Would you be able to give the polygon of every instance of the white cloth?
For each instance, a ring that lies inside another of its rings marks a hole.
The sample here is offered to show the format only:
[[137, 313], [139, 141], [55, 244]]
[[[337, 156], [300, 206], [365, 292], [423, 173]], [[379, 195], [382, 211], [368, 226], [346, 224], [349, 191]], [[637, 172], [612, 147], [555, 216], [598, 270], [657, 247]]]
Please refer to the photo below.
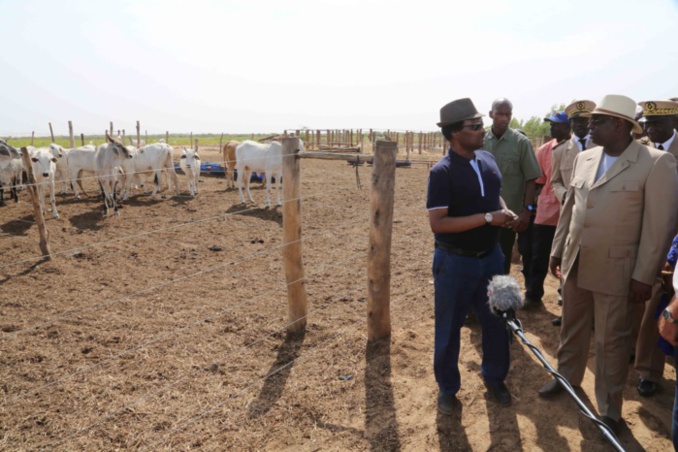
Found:
[[655, 143], [656, 148], [657, 147], [661, 144], [664, 150], [668, 150], [672, 144], [675, 139], [677, 134], [675, 130], [674, 131], [674, 132], [670, 139], [662, 143]]
[[603, 152], [601, 160], [596, 176], [595, 181], [597, 181], [617, 160], [620, 156], [610, 156]]
[[470, 163], [476, 173], [477, 174], [481, 190], [481, 196], [483, 197], [485, 196], [483, 180], [482, 179], [481, 173], [477, 163], [475, 159], [471, 160], [470, 159]]

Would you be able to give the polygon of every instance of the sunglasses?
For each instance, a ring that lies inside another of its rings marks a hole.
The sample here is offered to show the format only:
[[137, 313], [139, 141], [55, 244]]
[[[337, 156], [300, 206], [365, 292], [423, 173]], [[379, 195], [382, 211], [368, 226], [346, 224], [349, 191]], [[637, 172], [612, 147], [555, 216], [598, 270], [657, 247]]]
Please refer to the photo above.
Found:
[[466, 127], [470, 128], [474, 131], [478, 131], [482, 129], [484, 126], [483, 122], [478, 122], [480, 123], [468, 124], [463, 125], [464, 129]]
[[598, 126], [606, 122], [612, 118], [609, 116], [601, 116], [599, 117], [593, 117], [589, 119], [588, 124]]

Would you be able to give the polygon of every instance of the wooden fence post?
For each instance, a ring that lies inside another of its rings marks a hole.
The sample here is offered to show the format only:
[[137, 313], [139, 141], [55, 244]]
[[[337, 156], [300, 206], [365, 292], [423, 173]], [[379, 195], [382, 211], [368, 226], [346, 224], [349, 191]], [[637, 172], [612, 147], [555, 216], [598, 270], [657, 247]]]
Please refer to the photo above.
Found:
[[80, 136], [81, 138], [81, 146], [84, 146], [85, 144], [84, 132], [83, 134], [82, 132]]
[[74, 137], [72, 121], [70, 119], [68, 122], [69, 136], [69, 141], [70, 147], [72, 150], [75, 146], [75, 141]]
[[302, 224], [301, 209], [301, 196], [300, 159], [298, 155], [300, 148], [300, 141], [298, 137], [282, 139], [283, 157], [283, 206], [282, 210], [283, 216], [283, 256], [287, 286], [289, 323], [288, 332], [292, 333], [299, 332], [305, 329], [307, 321], [308, 307], [307, 293], [305, 287], [306, 283], [302, 258], [301, 228]]
[[54, 142], [54, 135], [52, 126], [51, 122], [47, 124], [49, 124], [49, 125], [51, 140], [51, 142]]
[[42, 211], [39, 204], [38, 193], [35, 178], [32, 171], [32, 167], [27, 148], [22, 146], [21, 150], [24, 167], [27, 175], [27, 182], [26, 187], [30, 195], [33, 206], [36, 223], [40, 238], [39, 245], [42, 255], [46, 257], [46, 259], [51, 260], [51, 252], [49, 242], [49, 236]]
[[166, 131], [165, 136], [165, 143], [168, 144], [169, 144], [169, 133], [170, 132]]
[[33, 130], [31, 137], [31, 146], [35, 145], [34, 144], [34, 136], [35, 132]]
[[367, 259], [368, 283], [367, 312], [367, 328], [369, 341], [379, 340], [390, 335], [391, 331], [390, 312], [390, 262], [395, 182], [395, 164], [397, 149], [397, 142], [379, 140], [376, 144], [372, 172], [372, 183], [370, 205], [370, 216], [369, 247]]
[[136, 147], [139, 148], [140, 146], [140, 122], [138, 119], [136, 122], [136, 137], [137, 135]]
[[112, 137], [113, 137], [113, 131], [114, 127], [113, 126], [113, 122], [111, 122], [113, 121], [109, 122], [109, 136]]
[[223, 133], [221, 133], [219, 144], [219, 151], [220, 153], [223, 152], [223, 144], [222, 146], [223, 138]]

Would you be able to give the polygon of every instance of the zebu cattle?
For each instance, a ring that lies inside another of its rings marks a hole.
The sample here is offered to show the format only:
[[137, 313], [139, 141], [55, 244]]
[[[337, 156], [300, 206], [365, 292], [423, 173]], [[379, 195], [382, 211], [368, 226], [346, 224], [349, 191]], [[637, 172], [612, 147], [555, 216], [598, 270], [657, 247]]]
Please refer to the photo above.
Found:
[[201, 162], [197, 150], [184, 148], [180, 157], [179, 165], [181, 169], [187, 177], [188, 186], [191, 196], [198, 194], [198, 183], [201, 167]]
[[18, 197], [17, 188], [21, 183], [23, 167], [23, 163], [21, 153], [2, 139], [0, 139], [0, 206], [4, 206], [4, 185], [10, 188], [11, 197], [18, 203]]
[[108, 142], [97, 147], [94, 157], [95, 165], [95, 172], [104, 200], [104, 214], [108, 214], [110, 203], [113, 207], [115, 215], [119, 215], [116, 194], [117, 174], [124, 161], [132, 157], [128, 149], [118, 140], [116, 140], [107, 135], [106, 137]]
[[36, 185], [38, 200], [41, 210], [45, 214], [45, 204], [46, 190], [49, 190], [52, 213], [54, 218], [58, 220], [59, 216], [56, 208], [55, 189], [55, 181], [56, 163], [57, 159], [52, 155], [52, 151], [48, 148], [37, 148], [29, 151], [33, 175], [36, 181]]
[[128, 199], [130, 190], [134, 179], [134, 175], [147, 174], [152, 174], [154, 182], [154, 189], [151, 195], [151, 199], [157, 194], [162, 176], [162, 172], [166, 170], [168, 178], [172, 178], [176, 194], [179, 194], [179, 187], [178, 178], [175, 171], [172, 157], [173, 151], [172, 147], [164, 143], [156, 143], [147, 145], [132, 153], [132, 160], [125, 161], [122, 167], [125, 174], [124, 195], [124, 200]]
[[55, 183], [61, 182], [61, 193], [68, 193], [68, 184], [71, 178], [68, 171], [67, 156], [70, 150], [54, 143], [50, 143], [49, 149], [56, 161]]
[[82, 178], [84, 173], [86, 173], [94, 175], [96, 170], [95, 161], [95, 155], [96, 147], [93, 145], [87, 145], [75, 148], [74, 148], [69, 151], [67, 157], [67, 162], [68, 172], [70, 176], [70, 184], [77, 199], [80, 199], [80, 194], [77, 188], [76, 184], [78, 185], [85, 195], [87, 195], [82, 185]]
[[234, 171], [236, 167], [236, 148], [240, 143], [234, 140], [231, 140], [225, 144], [223, 148], [223, 155], [225, 170], [225, 174], [227, 181], [227, 188], [235, 188], [234, 175]]
[[[244, 180], [247, 181], [247, 191], [250, 202], [254, 202], [250, 190], [250, 176], [252, 171], [257, 172], [264, 172], [266, 180], [266, 206], [270, 208], [270, 191], [272, 178], [276, 178], [277, 205], [282, 205], [280, 190], [282, 174], [282, 147], [281, 143], [275, 141], [268, 143], [258, 143], [248, 140], [237, 146], [236, 151], [236, 164], [238, 175], [238, 186], [241, 203], [245, 203], [242, 191], [242, 184]], [[301, 149], [303, 152], [303, 144], [300, 143]]]

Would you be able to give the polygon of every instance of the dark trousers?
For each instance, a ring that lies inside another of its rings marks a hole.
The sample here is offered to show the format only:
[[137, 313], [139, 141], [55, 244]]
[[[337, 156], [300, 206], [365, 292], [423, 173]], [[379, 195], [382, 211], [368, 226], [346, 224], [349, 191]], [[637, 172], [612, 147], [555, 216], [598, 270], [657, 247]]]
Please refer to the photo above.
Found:
[[508, 275], [510, 272], [511, 262], [513, 253], [513, 249], [516, 237], [516, 233], [511, 229], [500, 228], [499, 243], [502, 252], [504, 256], [503, 269], [503, 274]]
[[533, 219], [527, 231], [519, 234], [518, 241], [519, 250], [521, 254], [523, 262], [522, 272], [525, 279], [526, 299], [537, 300], [541, 300], [544, 294], [543, 284], [548, 272], [551, 248], [555, 233], [556, 226], [533, 224]]
[[510, 361], [509, 352], [509, 334], [503, 321], [491, 313], [488, 304], [487, 285], [493, 276], [501, 273], [503, 257], [498, 246], [489, 255], [480, 258], [460, 256], [440, 249], [435, 249], [433, 260], [433, 269], [435, 296], [434, 373], [441, 393], [448, 395], [455, 395], [461, 387], [461, 379], [458, 364], [460, 348], [460, 332], [467, 314], [470, 310], [474, 311], [482, 329], [482, 361], [481, 370], [484, 380], [490, 385], [496, 385], [503, 382], [509, 370]]

